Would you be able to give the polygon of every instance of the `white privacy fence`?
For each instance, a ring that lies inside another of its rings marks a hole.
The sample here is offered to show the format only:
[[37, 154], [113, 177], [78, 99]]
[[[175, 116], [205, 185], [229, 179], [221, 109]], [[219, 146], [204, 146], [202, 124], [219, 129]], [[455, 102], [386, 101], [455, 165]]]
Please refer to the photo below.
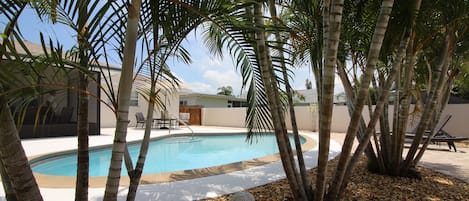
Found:
[[[202, 108], [202, 125], [210, 126], [245, 127], [246, 108]], [[447, 106], [442, 115], [451, 114], [452, 118], [451, 119], [444, 128], [444, 130], [453, 135], [458, 136], [464, 136], [469, 137], [469, 104], [451, 104]], [[300, 130], [309, 130], [318, 131], [318, 125], [317, 121], [318, 117], [317, 108], [314, 106], [297, 106], [295, 109], [297, 123]], [[349, 115], [346, 106], [336, 105], [333, 110], [332, 127], [332, 132], [346, 132], [349, 121]], [[369, 119], [368, 111], [366, 107], [363, 114], [367, 122]], [[287, 112], [286, 116], [287, 122], [287, 126], [291, 128], [290, 118]], [[390, 115], [392, 115], [392, 107], [390, 107]], [[413, 126], [409, 125], [409, 130], [412, 130]]]

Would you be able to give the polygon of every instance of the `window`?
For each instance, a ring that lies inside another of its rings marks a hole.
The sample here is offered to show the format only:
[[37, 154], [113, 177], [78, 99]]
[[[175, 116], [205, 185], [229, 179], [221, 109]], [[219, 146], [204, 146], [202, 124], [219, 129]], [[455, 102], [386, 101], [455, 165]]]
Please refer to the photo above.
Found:
[[247, 102], [241, 101], [228, 101], [228, 105], [226, 106], [231, 107], [247, 107]]
[[188, 104], [187, 101], [188, 100], [184, 100], [180, 101], [180, 103], [181, 106], [186, 106]]
[[133, 91], [132, 90], [130, 100], [130, 104], [128, 105], [133, 106], [138, 106], [138, 95], [137, 91]]

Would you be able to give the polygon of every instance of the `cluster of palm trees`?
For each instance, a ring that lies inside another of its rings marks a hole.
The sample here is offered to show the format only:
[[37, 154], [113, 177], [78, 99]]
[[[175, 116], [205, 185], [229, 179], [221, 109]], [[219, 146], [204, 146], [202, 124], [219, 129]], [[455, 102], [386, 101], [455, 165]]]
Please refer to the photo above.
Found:
[[[135, 166], [128, 154], [126, 139], [131, 88], [134, 84], [149, 103], [146, 120], [151, 121], [154, 108], [165, 108], [161, 97], [178, 87], [179, 81], [165, 62], [173, 56], [190, 64], [190, 55], [180, 44], [195, 29], [201, 29], [208, 48], [215, 54], [221, 54], [226, 47], [242, 76], [244, 88], [248, 90], [248, 104], [246, 120], [249, 138], [264, 131], [275, 131], [284, 169], [295, 200], [340, 200], [356, 162], [363, 152], [367, 158], [370, 170], [396, 176], [415, 176], [414, 168], [422, 156], [429, 141], [420, 148], [424, 132], [437, 122], [448, 99], [452, 84], [468, 60], [469, 1], [465, 0], [423, 2], [419, 0], [412, 1], [394, 0], [371, 1], [334, 0], [312, 1], [189, 0], [73, 1], [30, 1], [8, 0], [0, 3], [0, 13], [6, 21], [0, 48], [0, 123], [0, 171], [8, 200], [42, 200], [41, 196], [19, 138], [17, 128], [21, 121], [14, 121], [9, 105], [22, 105], [24, 109], [30, 100], [39, 94], [41, 86], [34, 81], [45, 75], [41, 69], [52, 67], [61, 73], [67, 69], [74, 69], [80, 72], [79, 86], [73, 89], [79, 91], [78, 120], [78, 162], [76, 188], [76, 200], [88, 200], [88, 131], [87, 106], [90, 95], [87, 88], [89, 82], [98, 82], [89, 74], [92, 70], [100, 72], [104, 80], [98, 84], [110, 102], [109, 106], [116, 115], [116, 129], [104, 200], [117, 200], [121, 168], [123, 161], [131, 179], [127, 200], [134, 200], [145, 162], [152, 122], [147, 122], [139, 157]], [[318, 92], [319, 132], [318, 169], [314, 185], [307, 176], [296, 126], [292, 97], [294, 92], [290, 85], [292, 67], [310, 65]], [[44, 55], [33, 55], [22, 42], [18, 20], [25, 9], [33, 9], [42, 21], [67, 25], [76, 34], [76, 45], [72, 50], [64, 51], [58, 38], [45, 39], [41, 34]], [[343, 82], [351, 118], [336, 171], [329, 182], [326, 176], [330, 137], [335, 73]], [[409, 127], [409, 117], [419, 113], [416, 136], [407, 154], [403, 156], [405, 130]], [[110, 55], [117, 55], [123, 65], [117, 92], [110, 76], [108, 62]], [[285, 111], [290, 112], [295, 140], [295, 150], [290, 146], [285, 119]], [[366, 122], [361, 115], [366, 105], [370, 113], [370, 121]], [[361, 144], [352, 152], [353, 141], [356, 137]], [[26, 54], [19, 54], [15, 47], [19, 45], [25, 49]], [[419, 99], [422, 88], [427, 94], [427, 100]], [[375, 126], [379, 123], [381, 136], [376, 135]], [[137, 79], [140, 73], [146, 79]]]

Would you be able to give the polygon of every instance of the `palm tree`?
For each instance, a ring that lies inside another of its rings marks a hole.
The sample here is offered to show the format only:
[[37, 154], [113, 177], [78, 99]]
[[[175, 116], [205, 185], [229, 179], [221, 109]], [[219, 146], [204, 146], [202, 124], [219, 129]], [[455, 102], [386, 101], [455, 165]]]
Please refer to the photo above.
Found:
[[266, 39], [266, 26], [262, 19], [265, 18], [260, 11], [263, 6], [259, 3], [253, 4], [249, 2], [242, 4], [238, 4], [232, 12], [225, 12], [228, 14], [217, 16], [213, 16], [212, 22], [205, 33], [206, 38], [206, 42], [213, 53], [220, 53], [223, 46], [227, 47], [237, 63], [237, 65], [243, 77], [243, 87], [249, 84], [247, 113], [246, 122], [248, 126], [248, 139], [252, 139], [259, 131], [264, 131], [274, 129], [276, 134], [277, 141], [281, 155], [282, 163], [295, 198], [299, 200], [303, 200], [307, 199], [305, 190], [301, 178], [296, 171], [292, 150], [289, 144], [284, 118], [284, 104], [281, 99], [278, 82], [283, 82], [281, 78], [275, 75], [274, 70], [281, 71], [280, 65], [273, 65], [273, 60], [270, 54], [270, 46]]
[[327, 165], [329, 150], [333, 102], [334, 88], [335, 66], [337, 62], [337, 54], [340, 37], [340, 30], [342, 22], [343, 1], [337, 0], [339, 1], [332, 1], [330, 5], [328, 1], [324, 1], [323, 16], [324, 20], [323, 29], [328, 31], [324, 31], [324, 40], [325, 38], [324, 49], [325, 63], [321, 78], [322, 80], [318, 88], [321, 88], [321, 94], [317, 94], [321, 97], [319, 103], [319, 116], [320, 114], [319, 123], [319, 143], [318, 164], [318, 168], [316, 184], [315, 200], [324, 200], [325, 190]]
[[364, 104], [369, 91], [369, 84], [377, 63], [384, 35], [387, 29], [388, 20], [390, 16], [394, 1], [392, 0], [382, 2], [381, 10], [376, 23], [376, 28], [374, 32], [367, 59], [366, 69], [365, 73], [362, 77], [360, 88], [360, 90], [354, 102], [354, 110], [347, 130], [347, 134], [345, 139], [335, 175], [328, 193], [329, 199], [338, 199], [338, 192], [344, 177], [345, 171], [350, 155], [354, 139], [356, 135], [361, 117]]
[[[278, 50], [278, 62], [282, 70], [282, 74], [285, 85], [285, 90], [287, 97], [288, 104], [290, 115], [291, 124], [294, 138], [296, 154], [298, 162], [299, 170], [299, 184], [304, 189], [305, 189], [308, 200], [312, 199], [312, 194], [310, 184], [307, 180], [306, 168], [302, 151], [301, 145], [296, 118], [294, 106], [293, 99], [294, 92], [289, 82], [289, 78], [286, 64], [287, 62], [284, 55], [285, 49], [283, 46], [284, 40], [281, 36], [280, 30], [274, 30], [276, 47], [272, 48]], [[280, 27], [279, 18], [278, 18], [274, 0], [269, 0], [269, 10], [272, 20], [274, 27]], [[307, 78], [307, 85], [309, 80]], [[311, 82], [308, 83], [311, 84]]]
[[[3, 183], [4, 182], [11, 185], [13, 192], [9, 191], [6, 192], [9, 198], [20, 200], [42, 200], [38, 185], [37, 185], [27, 158], [21, 143], [15, 123], [11, 114], [11, 111], [5, 93], [5, 82], [1, 82], [0, 87], [0, 117], [1, 122], [0, 127], [0, 156], [2, 167], [2, 172], [6, 172], [2, 176]], [[8, 62], [3, 60], [5, 58], [14, 60], [18, 59], [18, 64], [22, 64], [22, 58], [15, 52], [14, 45], [10, 41], [10, 37], [20, 39], [18, 33], [16, 33], [15, 28], [19, 17], [27, 5], [27, 2], [9, 1], [4, 4], [2, 2], [1, 13], [10, 20], [2, 34], [5, 36], [0, 47], [0, 57], [2, 60], [0, 62], [0, 68], [3, 72], [7, 68]], [[18, 43], [23, 44], [21, 40], [18, 40]], [[9, 51], [12, 55], [7, 55]], [[34, 58], [29, 53], [30, 58]]]
[[3, 95], [0, 97], [0, 118], [1, 122], [0, 131], [3, 133], [0, 136], [0, 146], [2, 146], [0, 152], [5, 171], [9, 177], [13, 189], [18, 200], [42, 200], [42, 198], [37, 184], [33, 176], [28, 160], [22, 147], [16, 127], [7, 102]]
[[232, 96], [233, 88], [230, 86], [223, 86], [221, 87], [220, 87], [216, 90], [218, 90], [217, 95], [219, 95]]
[[[411, 114], [409, 108], [411, 99], [416, 87], [411, 83], [422, 83], [419, 79], [426, 81], [430, 94], [428, 101], [423, 107], [416, 105], [415, 109], [423, 111], [418, 128], [422, 133], [428, 125], [438, 119], [447, 98], [436, 94], [448, 94], [442, 89], [448, 89], [456, 69], [448, 62], [454, 54], [454, 41], [463, 40], [467, 32], [462, 29], [455, 29], [452, 23], [464, 19], [461, 14], [465, 12], [441, 8], [445, 6], [438, 6], [433, 2], [422, 3], [420, 7], [420, 1], [416, 1], [409, 7], [398, 5], [392, 15], [394, 20], [389, 23], [388, 32], [393, 32], [385, 36], [383, 50], [380, 59], [378, 75], [373, 82], [379, 82], [373, 84], [378, 98], [375, 109], [370, 117], [371, 119], [366, 128], [361, 131], [362, 135], [357, 135], [360, 143], [353, 156], [347, 166], [341, 186], [342, 192], [345, 188], [350, 172], [359, 156], [367, 146], [375, 146], [371, 149], [378, 158], [367, 158], [377, 166], [369, 166], [369, 170], [391, 175], [413, 177], [418, 176], [414, 168], [425, 150], [428, 140], [421, 145], [421, 135], [416, 139], [404, 161], [402, 157], [405, 132]], [[388, 126], [387, 106], [392, 103], [388, 99], [390, 89], [397, 91], [394, 105], [393, 126]], [[359, 41], [355, 38], [345, 42], [351, 45], [352, 54], [357, 55], [357, 61], [362, 54], [359, 46], [352, 46], [354, 41]], [[375, 143], [371, 144], [370, 139], [373, 135], [375, 124], [380, 121], [381, 138], [374, 136]], [[339, 69], [339, 75], [344, 78], [344, 85], [350, 81], [343, 69]], [[463, 2], [454, 2], [448, 7], [457, 8], [464, 7]], [[356, 36], [352, 28], [346, 31], [352, 36]], [[361, 96], [353, 92], [346, 92], [348, 96]], [[456, 14], [452, 17], [446, 16], [445, 12]], [[440, 72], [446, 72], [446, 77], [442, 78]], [[442, 14], [435, 18], [434, 13]], [[429, 61], [429, 57], [438, 58]], [[369, 63], [368, 59], [364, 58], [365, 63]], [[429, 79], [428, 73], [434, 74]], [[429, 72], [425, 69], [435, 68]], [[364, 84], [356, 82], [356, 86]], [[461, 38], [455, 37], [456, 32]], [[427, 20], [433, 22], [428, 24]]]
[[290, 187], [295, 200], [307, 200], [307, 197], [305, 189], [302, 185], [302, 180], [296, 172], [293, 156], [287, 135], [287, 131], [284, 118], [282, 105], [277, 84], [277, 80], [272, 65], [269, 50], [266, 44], [265, 27], [262, 16], [262, 4], [257, 2], [254, 6], [254, 24], [258, 30], [255, 31], [256, 41], [255, 46], [259, 63], [259, 67], [261, 72], [261, 76], [267, 96], [272, 117], [272, 122], [274, 126], [277, 141], [284, 169], [289, 182]]
[[[144, 165], [149, 143], [150, 142], [151, 124], [155, 107], [165, 110], [166, 104], [160, 99], [172, 93], [179, 84], [179, 80], [173, 75], [166, 64], [167, 59], [171, 56], [179, 58], [189, 64], [190, 58], [187, 52], [180, 44], [184, 38], [202, 22], [204, 18], [198, 14], [190, 11], [177, 3], [161, 1], [163, 2], [151, 1], [149, 6], [144, 3], [143, 7], [151, 8], [151, 12], [146, 14], [142, 19], [143, 24], [150, 24], [152, 28], [143, 34], [143, 40], [148, 56], [142, 63], [138, 70], [141, 75], [151, 76], [147, 79], [137, 79], [138, 90], [144, 95], [149, 103], [147, 111], [147, 123], [145, 128], [145, 132], [136, 166], [132, 171], [131, 178], [127, 200], [134, 200]], [[219, 4], [206, 2], [202, 4], [187, 5], [194, 9], [206, 9], [206, 13], [212, 13], [220, 11]], [[160, 13], [167, 13], [161, 17]], [[148, 83], [150, 83], [150, 89], [148, 89]]]
[[132, 0], [127, 6], [128, 12], [127, 23], [123, 56], [122, 71], [119, 83], [118, 104], [116, 128], [110, 166], [106, 184], [104, 200], [117, 200], [117, 196], [120, 178], [120, 173], [124, 152], [126, 148], [126, 138], [128, 123], [128, 112], [132, 83], [132, 78], [134, 66], [134, 62], [138, 32], [137, 34], [141, 4], [141, 0]]
[[[40, 15], [41, 19], [45, 18], [50, 20], [54, 23], [60, 23], [70, 27], [72, 30], [76, 31], [77, 39], [77, 50], [72, 52], [69, 61], [74, 63], [75, 69], [78, 69], [79, 79], [78, 85], [79, 96], [78, 105], [77, 126], [78, 142], [77, 175], [75, 196], [77, 200], [88, 200], [88, 194], [89, 160], [88, 156], [89, 148], [88, 136], [89, 134], [88, 109], [88, 83], [91, 81], [97, 81], [91, 76], [90, 70], [97, 65], [101, 65], [97, 61], [99, 60], [101, 51], [106, 54], [104, 46], [106, 45], [103, 39], [110, 30], [112, 30], [112, 26], [106, 29], [102, 24], [110, 19], [115, 18], [115, 14], [108, 12], [114, 2], [101, 3], [97, 1], [92, 3], [89, 1], [66, 1], [64, 2], [40, 2], [32, 4]], [[116, 4], [112, 8], [123, 9]]]

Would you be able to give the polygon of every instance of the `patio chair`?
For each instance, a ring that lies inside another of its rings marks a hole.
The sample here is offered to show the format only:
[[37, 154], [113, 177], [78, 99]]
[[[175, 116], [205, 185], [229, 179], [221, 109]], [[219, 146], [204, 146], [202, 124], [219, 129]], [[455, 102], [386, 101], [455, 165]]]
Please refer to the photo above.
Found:
[[142, 129], [144, 126], [146, 121], [142, 112], [136, 112], [135, 114], [136, 120], [135, 128], [136, 127], [137, 127], [140, 122], [142, 125]]
[[[446, 124], [448, 123], [452, 116], [452, 115], [449, 114], [439, 121], [435, 128], [435, 134], [432, 139], [431, 137], [431, 142], [436, 143], [442, 142], [446, 142], [448, 144], [450, 152], [451, 151], [452, 147], [456, 153], [457, 151], [454, 141], [455, 142], [467, 140], [469, 139], [468, 137], [463, 137], [453, 136], [451, 135], [443, 129]], [[406, 133], [406, 137], [409, 138], [414, 138], [415, 136], [415, 131], [410, 132]], [[431, 131], [427, 130], [426, 129], [423, 139], [428, 139], [428, 138], [431, 133]]]

